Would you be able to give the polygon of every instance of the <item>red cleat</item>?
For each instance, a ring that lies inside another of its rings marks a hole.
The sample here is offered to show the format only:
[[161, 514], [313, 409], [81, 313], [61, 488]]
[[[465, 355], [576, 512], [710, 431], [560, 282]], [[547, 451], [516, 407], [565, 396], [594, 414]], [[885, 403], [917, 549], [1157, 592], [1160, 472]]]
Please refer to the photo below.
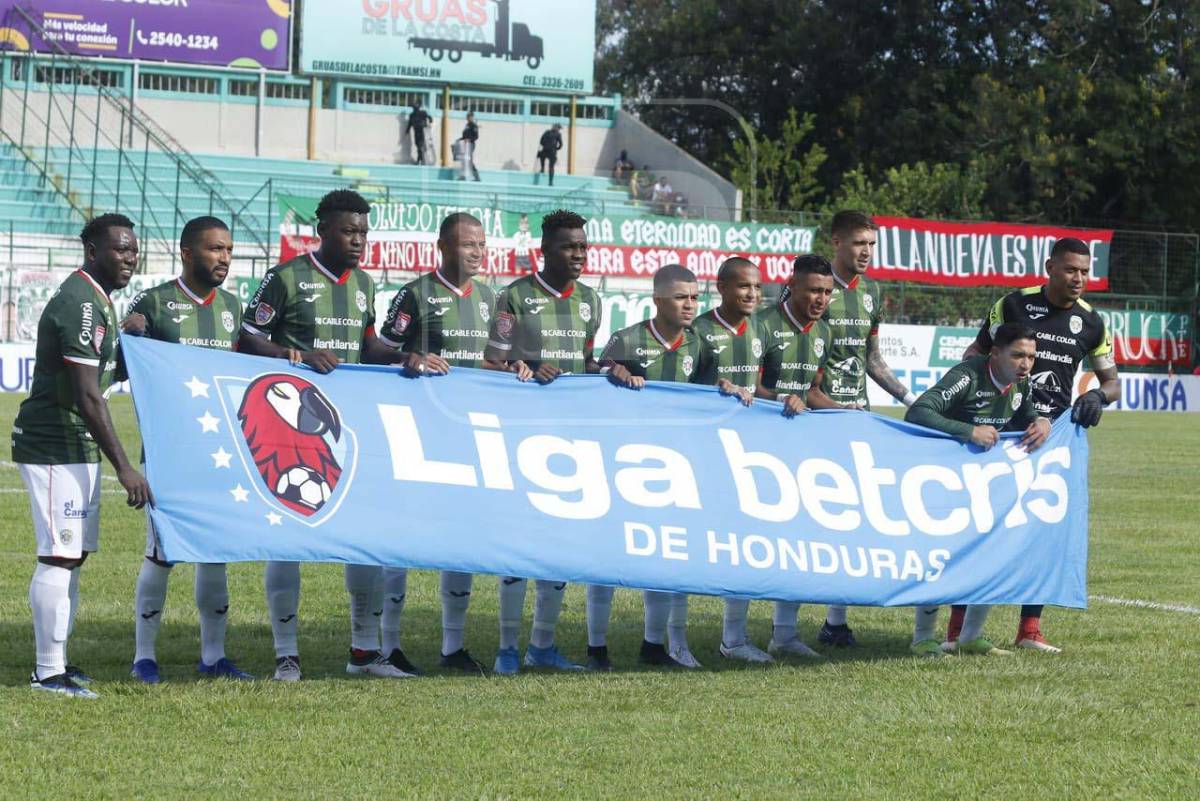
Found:
[[1048, 643], [1040, 630], [1039, 622], [1036, 618], [1028, 621], [1022, 620], [1015, 643], [1016, 648], [1035, 650], [1043, 653], [1056, 654], [1061, 653], [1062, 649]]

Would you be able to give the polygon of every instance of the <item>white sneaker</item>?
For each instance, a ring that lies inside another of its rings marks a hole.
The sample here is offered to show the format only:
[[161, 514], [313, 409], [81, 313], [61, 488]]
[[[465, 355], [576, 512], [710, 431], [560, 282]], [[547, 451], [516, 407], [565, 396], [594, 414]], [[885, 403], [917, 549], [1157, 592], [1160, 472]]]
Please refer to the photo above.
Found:
[[754, 663], [770, 663], [774, 662], [773, 657], [750, 643], [748, 642], [731, 648], [722, 643], [720, 647], [720, 654], [725, 658], [741, 660]]
[[794, 636], [790, 639], [783, 642], [778, 642], [772, 638], [769, 643], [768, 650], [769, 654], [781, 655], [792, 655], [815, 659], [824, 659], [823, 655], [812, 649], [803, 642], [799, 636]]
[[958, 642], [957, 640], [947, 640], [942, 642], [940, 647], [943, 653], [952, 654], [957, 652]]
[[298, 656], [285, 656], [276, 659], [276, 667], [273, 679], [277, 681], [294, 682], [300, 681], [301, 675], [299, 660]]
[[412, 678], [415, 674], [403, 671], [391, 663], [388, 658], [378, 651], [370, 651], [360, 657], [352, 654], [351, 660], [346, 664], [346, 673], [353, 675], [364, 675], [388, 678]]
[[1039, 636], [1037, 637], [1028, 637], [1021, 639], [1015, 643], [1016, 648], [1033, 650], [1044, 653], [1053, 654], [1058, 654], [1062, 652], [1061, 648], [1052, 645]]
[[671, 649], [668, 653], [672, 660], [684, 667], [690, 669], [697, 669], [702, 667], [701, 663], [694, 657], [687, 646], [682, 646]]

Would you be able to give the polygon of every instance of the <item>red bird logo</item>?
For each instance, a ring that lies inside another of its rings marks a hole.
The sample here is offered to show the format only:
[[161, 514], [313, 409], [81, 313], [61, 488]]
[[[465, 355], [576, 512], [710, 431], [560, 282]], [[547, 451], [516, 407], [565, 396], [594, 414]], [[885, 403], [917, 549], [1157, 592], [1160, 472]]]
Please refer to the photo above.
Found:
[[255, 379], [247, 388], [238, 412], [241, 428], [250, 453], [269, 491], [286, 507], [306, 516], [312, 516], [328, 501], [343, 472], [325, 436], [340, 440], [342, 426], [338, 412], [319, 389], [303, 378], [285, 374], [269, 374]]

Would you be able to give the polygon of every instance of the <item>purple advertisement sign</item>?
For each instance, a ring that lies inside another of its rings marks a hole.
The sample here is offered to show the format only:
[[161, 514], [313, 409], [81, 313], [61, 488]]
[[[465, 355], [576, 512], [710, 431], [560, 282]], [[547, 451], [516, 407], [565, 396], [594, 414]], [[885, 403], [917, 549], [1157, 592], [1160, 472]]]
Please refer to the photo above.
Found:
[[[289, 70], [291, 0], [0, 0], [0, 41], [13, 49], [52, 52], [54, 42], [75, 55], [247, 68]], [[45, 33], [39, 35], [14, 9], [18, 5], [29, 13]]]

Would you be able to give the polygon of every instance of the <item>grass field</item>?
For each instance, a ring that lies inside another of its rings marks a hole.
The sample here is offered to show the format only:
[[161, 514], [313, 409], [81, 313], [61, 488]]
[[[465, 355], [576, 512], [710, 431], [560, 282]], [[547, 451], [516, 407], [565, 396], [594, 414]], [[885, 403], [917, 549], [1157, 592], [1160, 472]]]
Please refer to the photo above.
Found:
[[[200, 681], [193, 672], [199, 644], [189, 566], [176, 568], [158, 648], [165, 684], [143, 687], [127, 677], [133, 649], [133, 589], [144, 540], [144, 521], [106, 481], [101, 550], [83, 572], [82, 607], [69, 656], [96, 678], [100, 701], [86, 702], [31, 693], [27, 685], [34, 647], [26, 592], [35, 560], [28, 504], [15, 468], [0, 466], [0, 798], [286, 797], [291, 798], [764, 797], [877, 798], [970, 797], [1195, 798], [1200, 780], [1200, 635], [1200, 420], [1188, 415], [1109, 413], [1093, 433], [1090, 592], [1108, 599], [1140, 600], [1193, 609], [1155, 610], [1096, 600], [1087, 612], [1049, 609], [1044, 624], [1050, 640], [1067, 648], [1058, 658], [1024, 653], [1008, 660], [956, 658], [931, 663], [907, 657], [911, 610], [855, 609], [850, 618], [864, 647], [815, 664], [780, 664], [760, 669], [721, 662], [719, 600], [694, 599], [690, 640], [706, 671], [680, 674], [637, 669], [634, 656], [641, 636], [641, 599], [633, 592], [618, 592], [610, 646], [620, 670], [612, 675], [523, 675], [510, 679], [438, 675], [405, 681], [351, 679], [343, 673], [349, 634], [340, 566], [305, 566], [301, 637], [306, 680], [297, 685]], [[251, 672], [268, 676], [274, 663], [259, 564], [232, 565], [229, 653]], [[423, 668], [436, 665], [440, 616], [435, 575], [418, 571], [411, 578], [403, 641], [408, 655]], [[468, 623], [468, 646], [489, 665], [497, 644], [494, 579], [480, 578]], [[569, 588], [558, 640], [568, 654], [582, 660], [585, 638], [582, 587]], [[111, 406], [127, 449], [138, 452], [131, 406], [124, 396]], [[1012, 640], [1017, 610], [996, 609], [987, 630], [996, 641]], [[769, 604], [751, 607], [751, 637], [764, 647], [769, 635]], [[802, 633], [812, 642], [822, 609], [804, 607]], [[6, 432], [19, 398], [0, 394], [0, 419]]]

